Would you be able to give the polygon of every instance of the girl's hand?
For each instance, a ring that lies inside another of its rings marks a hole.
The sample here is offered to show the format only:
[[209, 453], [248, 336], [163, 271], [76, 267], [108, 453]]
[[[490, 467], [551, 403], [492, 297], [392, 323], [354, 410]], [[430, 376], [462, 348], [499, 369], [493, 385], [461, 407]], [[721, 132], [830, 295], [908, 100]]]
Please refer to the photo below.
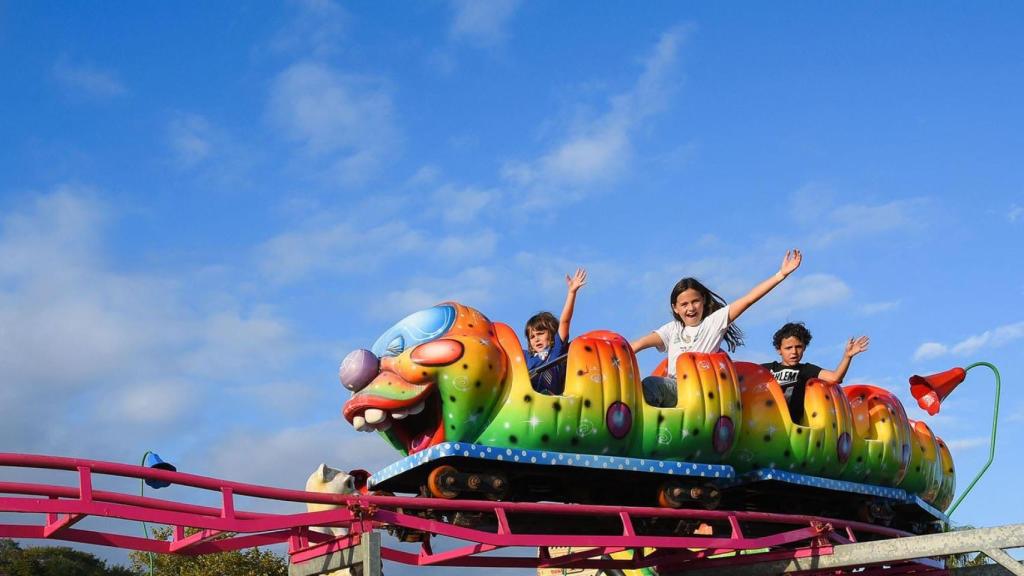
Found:
[[869, 338], [866, 336], [862, 336], [855, 339], [854, 338], [850, 338], [845, 347], [845, 356], [851, 358], [858, 354], [867, 350], [869, 346]]
[[789, 275], [799, 267], [802, 260], [802, 254], [798, 249], [794, 249], [787, 252], [781, 265], [779, 271], [784, 277]]
[[575, 293], [580, 288], [586, 284], [587, 276], [586, 270], [579, 267], [571, 278], [567, 273], [566, 280], [569, 293]]

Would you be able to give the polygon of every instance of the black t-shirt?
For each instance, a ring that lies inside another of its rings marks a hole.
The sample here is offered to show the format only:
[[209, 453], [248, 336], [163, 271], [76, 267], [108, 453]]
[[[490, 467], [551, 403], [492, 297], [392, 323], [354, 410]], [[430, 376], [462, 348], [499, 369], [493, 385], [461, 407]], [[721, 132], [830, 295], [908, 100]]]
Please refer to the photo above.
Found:
[[786, 366], [777, 361], [760, 365], [770, 370], [781, 387], [786, 399], [792, 419], [796, 422], [801, 418], [803, 411], [803, 406], [806, 387], [806, 383], [809, 379], [819, 377], [822, 368], [816, 365], [808, 363], [802, 363], [790, 366]]

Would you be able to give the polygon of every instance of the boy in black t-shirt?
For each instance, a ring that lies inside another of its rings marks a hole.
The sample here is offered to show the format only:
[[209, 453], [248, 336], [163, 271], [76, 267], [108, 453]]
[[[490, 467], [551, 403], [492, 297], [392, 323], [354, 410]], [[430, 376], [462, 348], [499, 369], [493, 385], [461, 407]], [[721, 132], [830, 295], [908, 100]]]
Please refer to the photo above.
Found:
[[850, 338], [846, 345], [843, 357], [835, 371], [827, 370], [813, 364], [801, 362], [804, 353], [812, 338], [811, 334], [802, 322], [786, 324], [773, 335], [773, 344], [781, 358], [781, 362], [766, 363], [761, 365], [771, 371], [783, 390], [793, 422], [798, 423], [802, 417], [806, 385], [809, 379], [816, 378], [840, 384], [847, 373], [852, 357], [868, 349], [869, 337]]

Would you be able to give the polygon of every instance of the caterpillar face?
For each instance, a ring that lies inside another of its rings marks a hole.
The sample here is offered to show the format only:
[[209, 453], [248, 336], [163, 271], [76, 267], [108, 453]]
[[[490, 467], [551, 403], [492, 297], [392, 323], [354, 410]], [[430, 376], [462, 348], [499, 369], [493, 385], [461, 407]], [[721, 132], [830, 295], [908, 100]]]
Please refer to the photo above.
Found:
[[475, 437], [491, 415], [506, 373], [506, 356], [498, 343], [490, 321], [477, 311], [454, 303], [447, 303], [414, 313], [396, 324], [379, 337], [371, 350], [358, 350], [348, 354], [338, 373], [343, 385], [355, 392], [343, 409], [343, 415], [358, 431], [380, 431], [400, 452], [411, 454], [445, 441], [457, 441]]

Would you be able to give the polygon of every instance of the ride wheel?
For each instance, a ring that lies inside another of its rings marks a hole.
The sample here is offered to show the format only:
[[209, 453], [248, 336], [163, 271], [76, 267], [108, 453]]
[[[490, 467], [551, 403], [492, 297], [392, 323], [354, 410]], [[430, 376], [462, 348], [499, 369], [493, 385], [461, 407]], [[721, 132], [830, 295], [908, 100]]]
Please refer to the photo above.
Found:
[[669, 508], [681, 508], [686, 498], [686, 490], [680, 481], [673, 480], [668, 480], [661, 484], [657, 493], [657, 502], [660, 507]]
[[706, 484], [698, 488], [701, 491], [697, 498], [698, 501], [703, 508], [707, 510], [716, 510], [720, 504], [722, 495], [721, 491], [718, 487], [711, 484]]
[[864, 500], [859, 506], [857, 510], [857, 515], [858, 519], [864, 522], [884, 526], [890, 526], [895, 515], [891, 505], [885, 502], [873, 500]]
[[487, 474], [485, 475], [473, 475], [468, 482], [471, 486], [477, 485], [474, 489], [482, 493], [486, 499], [494, 501], [499, 501], [504, 499], [508, 492], [509, 488], [509, 483], [504, 474]]
[[719, 488], [711, 484], [686, 486], [683, 482], [676, 480], [669, 480], [662, 483], [657, 492], [657, 501], [659, 506], [667, 508], [680, 508], [686, 505], [696, 505], [708, 510], [715, 510], [721, 502], [721, 492]]
[[458, 472], [453, 466], [447, 465], [442, 465], [433, 469], [428, 476], [427, 481], [427, 487], [430, 495], [437, 498], [452, 499], [458, 497], [459, 493], [455, 486]]

